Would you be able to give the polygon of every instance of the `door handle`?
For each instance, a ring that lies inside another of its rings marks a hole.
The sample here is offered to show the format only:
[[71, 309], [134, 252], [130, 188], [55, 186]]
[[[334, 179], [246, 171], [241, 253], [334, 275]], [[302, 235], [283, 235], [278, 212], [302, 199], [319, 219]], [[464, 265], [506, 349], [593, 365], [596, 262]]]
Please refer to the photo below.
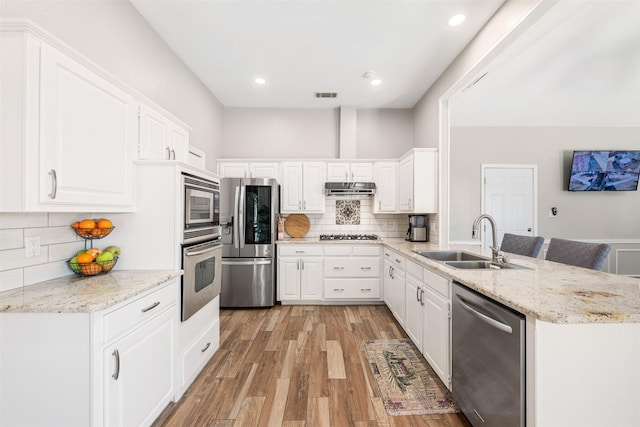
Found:
[[116, 350], [114, 350], [112, 354], [115, 358], [116, 365], [115, 369], [115, 373], [111, 376], [114, 380], [118, 380], [119, 376], [120, 368], [120, 361], [119, 352], [116, 348]]
[[50, 170], [49, 174], [52, 178], [52, 187], [51, 192], [48, 196], [52, 199], [56, 199], [57, 189], [57, 177], [55, 169], [51, 169], [53, 170]]
[[528, 228], [527, 231], [530, 232], [532, 231], [532, 228]]
[[151, 305], [147, 307], [142, 309], [142, 313], [145, 313], [155, 308], [161, 304], [159, 303], [161, 302], [157, 301]]
[[458, 295], [459, 302], [460, 306], [471, 314], [493, 327], [509, 334], [511, 334], [512, 330], [511, 326], [505, 324], [476, 310], [469, 305], [467, 301], [466, 301]]

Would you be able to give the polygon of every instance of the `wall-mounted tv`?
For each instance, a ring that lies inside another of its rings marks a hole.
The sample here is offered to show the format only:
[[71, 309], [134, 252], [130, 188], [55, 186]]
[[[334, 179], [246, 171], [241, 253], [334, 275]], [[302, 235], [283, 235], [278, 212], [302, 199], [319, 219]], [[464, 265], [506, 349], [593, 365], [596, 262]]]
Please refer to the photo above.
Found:
[[573, 155], [568, 191], [637, 191], [640, 172], [640, 150], [616, 151], [574, 151]]

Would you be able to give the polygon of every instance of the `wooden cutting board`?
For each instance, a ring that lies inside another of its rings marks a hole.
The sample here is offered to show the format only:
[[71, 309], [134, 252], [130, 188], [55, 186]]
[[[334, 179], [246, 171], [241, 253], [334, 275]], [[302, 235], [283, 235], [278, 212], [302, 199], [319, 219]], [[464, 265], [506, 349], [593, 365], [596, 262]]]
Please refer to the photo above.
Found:
[[310, 222], [308, 218], [305, 214], [289, 214], [285, 220], [285, 231], [292, 237], [302, 237], [308, 233], [310, 226]]

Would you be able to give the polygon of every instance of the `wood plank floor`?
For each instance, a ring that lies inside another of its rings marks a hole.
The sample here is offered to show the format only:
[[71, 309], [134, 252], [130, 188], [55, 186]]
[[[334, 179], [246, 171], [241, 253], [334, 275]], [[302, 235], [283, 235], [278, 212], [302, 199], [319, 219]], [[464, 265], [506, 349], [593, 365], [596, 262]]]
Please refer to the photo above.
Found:
[[220, 348], [177, 404], [171, 404], [155, 422], [153, 427], [194, 426], [408, 426], [469, 427], [467, 420], [460, 414], [449, 414], [425, 416], [387, 416], [377, 385], [368, 365], [361, 343], [364, 339], [392, 339], [407, 338], [385, 305], [370, 306], [277, 306], [270, 309], [220, 310], [221, 326]]

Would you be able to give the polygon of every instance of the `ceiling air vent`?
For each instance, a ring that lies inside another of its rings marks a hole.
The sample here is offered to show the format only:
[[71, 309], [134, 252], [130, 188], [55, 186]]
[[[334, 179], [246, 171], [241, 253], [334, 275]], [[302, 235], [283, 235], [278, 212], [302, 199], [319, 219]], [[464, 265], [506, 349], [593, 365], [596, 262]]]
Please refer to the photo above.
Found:
[[314, 94], [315, 98], [337, 98], [337, 93], [335, 92], [315, 92]]

